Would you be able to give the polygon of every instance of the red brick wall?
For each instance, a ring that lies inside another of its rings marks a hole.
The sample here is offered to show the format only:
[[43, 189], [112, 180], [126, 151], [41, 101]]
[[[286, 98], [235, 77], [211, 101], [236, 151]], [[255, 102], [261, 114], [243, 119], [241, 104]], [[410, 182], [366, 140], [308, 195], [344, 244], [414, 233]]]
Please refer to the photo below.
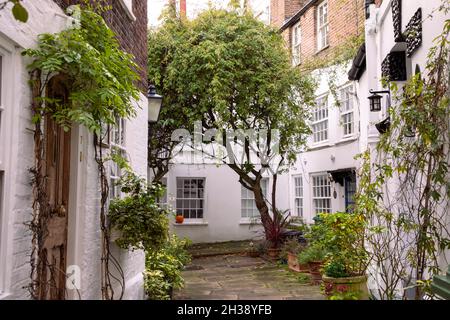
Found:
[[[128, 17], [126, 12], [118, 0], [107, 0], [108, 4], [112, 4], [112, 10], [105, 13], [104, 16], [105, 20], [112, 30], [116, 33], [122, 48], [135, 56], [135, 61], [140, 68], [139, 73], [141, 78], [138, 85], [143, 92], [147, 91], [147, 21], [147, 1], [139, 0], [133, 0], [133, 13], [137, 20], [133, 21]], [[70, 5], [80, 3], [80, 0], [53, 0], [64, 9]]]
[[[326, 55], [331, 49], [340, 45], [352, 37], [357, 35], [363, 31], [365, 19], [364, 16], [364, 10], [365, 0], [328, 0], [329, 40], [329, 47], [317, 53], [317, 29], [316, 10], [317, 6], [322, 1], [318, 1], [304, 12], [300, 19], [302, 40], [301, 45], [301, 61], [305, 61], [313, 57]], [[289, 49], [291, 48], [292, 34], [292, 26], [283, 31], [283, 37], [288, 40]]]
[[271, 0], [270, 6], [271, 18], [271, 24], [275, 26], [280, 27], [288, 19], [297, 13], [304, 5], [308, 0]]

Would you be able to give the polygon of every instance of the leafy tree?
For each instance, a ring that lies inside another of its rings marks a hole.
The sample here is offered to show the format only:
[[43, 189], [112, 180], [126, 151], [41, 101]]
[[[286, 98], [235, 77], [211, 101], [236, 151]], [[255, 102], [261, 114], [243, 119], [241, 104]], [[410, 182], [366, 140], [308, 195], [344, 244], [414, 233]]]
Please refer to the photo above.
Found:
[[[222, 163], [228, 165], [239, 177], [239, 182], [254, 193], [257, 208], [267, 237], [276, 233], [286, 219], [275, 206], [277, 175], [292, 164], [303, 147], [310, 130], [306, 122], [309, 108], [314, 102], [312, 79], [291, 68], [289, 55], [278, 31], [260, 22], [246, 10], [241, 10], [235, 7], [228, 10], [210, 8], [192, 21], [175, 17], [172, 8], [165, 13], [162, 26], [150, 35], [149, 48], [149, 79], [164, 96], [164, 110], [161, 121], [171, 121], [179, 128], [185, 128], [192, 132], [196, 121], [201, 122], [201, 132], [194, 132], [203, 136], [205, 142], [200, 146], [190, 145], [195, 149], [213, 156]], [[216, 130], [212, 144], [219, 145], [228, 151], [224, 157], [219, 152], [212, 154], [205, 151], [206, 130]], [[261, 181], [266, 172], [273, 176], [272, 197], [271, 202], [264, 198]], [[259, 133], [262, 140], [239, 134], [251, 128]], [[231, 139], [220, 139], [231, 132], [238, 134]], [[273, 130], [278, 130], [278, 135], [273, 135]]]
[[12, 3], [11, 11], [15, 19], [19, 21], [24, 23], [28, 21], [28, 12], [25, 8], [21, 3], [21, 0], [5, 0], [0, 3], [0, 10], [4, 9], [8, 3]]

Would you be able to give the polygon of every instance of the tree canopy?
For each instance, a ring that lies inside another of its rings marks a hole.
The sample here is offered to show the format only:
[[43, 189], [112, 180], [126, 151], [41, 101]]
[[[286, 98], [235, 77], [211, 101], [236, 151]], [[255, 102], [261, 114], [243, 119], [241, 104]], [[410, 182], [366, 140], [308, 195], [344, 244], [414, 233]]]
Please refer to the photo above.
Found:
[[[253, 163], [250, 159], [250, 153], [263, 154], [270, 159], [276, 159], [277, 165], [271, 168], [274, 176], [279, 173], [281, 168], [293, 163], [304, 146], [310, 131], [307, 121], [309, 117], [309, 109], [314, 103], [314, 83], [310, 77], [302, 74], [292, 67], [289, 54], [282, 38], [277, 30], [262, 23], [249, 12], [236, 9], [209, 9], [193, 20], [176, 17], [174, 11], [169, 9], [165, 14], [162, 26], [149, 34], [149, 79], [164, 97], [164, 106], [161, 116], [161, 123], [187, 129], [192, 133], [195, 121], [201, 121], [203, 134], [208, 129], [235, 131], [252, 129], [258, 132], [268, 132], [267, 139], [272, 139], [270, 130], [279, 130], [278, 150], [261, 149], [257, 142], [253, 147], [247, 139], [242, 145], [246, 159], [238, 163], [227, 163], [225, 159], [221, 159], [239, 175], [239, 181], [247, 188], [254, 192], [257, 205], [263, 221], [269, 219], [268, 208], [262, 195], [260, 181], [267, 166]], [[275, 198], [272, 194], [273, 203]]]

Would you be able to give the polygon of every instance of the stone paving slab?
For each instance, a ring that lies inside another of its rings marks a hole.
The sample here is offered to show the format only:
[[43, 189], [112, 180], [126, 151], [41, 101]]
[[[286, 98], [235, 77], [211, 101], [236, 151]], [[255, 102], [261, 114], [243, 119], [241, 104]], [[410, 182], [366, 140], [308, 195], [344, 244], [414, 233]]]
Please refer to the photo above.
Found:
[[262, 259], [239, 255], [223, 255], [219, 256], [200, 257], [193, 259], [189, 270], [183, 272], [185, 287], [174, 292], [174, 300], [207, 300], [323, 300], [319, 286], [312, 286], [298, 280], [298, 274], [288, 271], [277, 265]]

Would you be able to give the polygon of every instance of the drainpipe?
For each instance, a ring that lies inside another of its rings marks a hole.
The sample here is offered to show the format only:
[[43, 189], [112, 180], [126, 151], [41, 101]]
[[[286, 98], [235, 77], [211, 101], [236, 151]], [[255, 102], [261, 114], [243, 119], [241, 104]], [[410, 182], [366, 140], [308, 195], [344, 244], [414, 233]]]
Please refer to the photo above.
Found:
[[442, 275], [434, 276], [433, 279], [431, 286], [432, 291], [437, 295], [446, 300], [450, 300], [450, 265], [449, 265], [447, 270], [446, 275]]

